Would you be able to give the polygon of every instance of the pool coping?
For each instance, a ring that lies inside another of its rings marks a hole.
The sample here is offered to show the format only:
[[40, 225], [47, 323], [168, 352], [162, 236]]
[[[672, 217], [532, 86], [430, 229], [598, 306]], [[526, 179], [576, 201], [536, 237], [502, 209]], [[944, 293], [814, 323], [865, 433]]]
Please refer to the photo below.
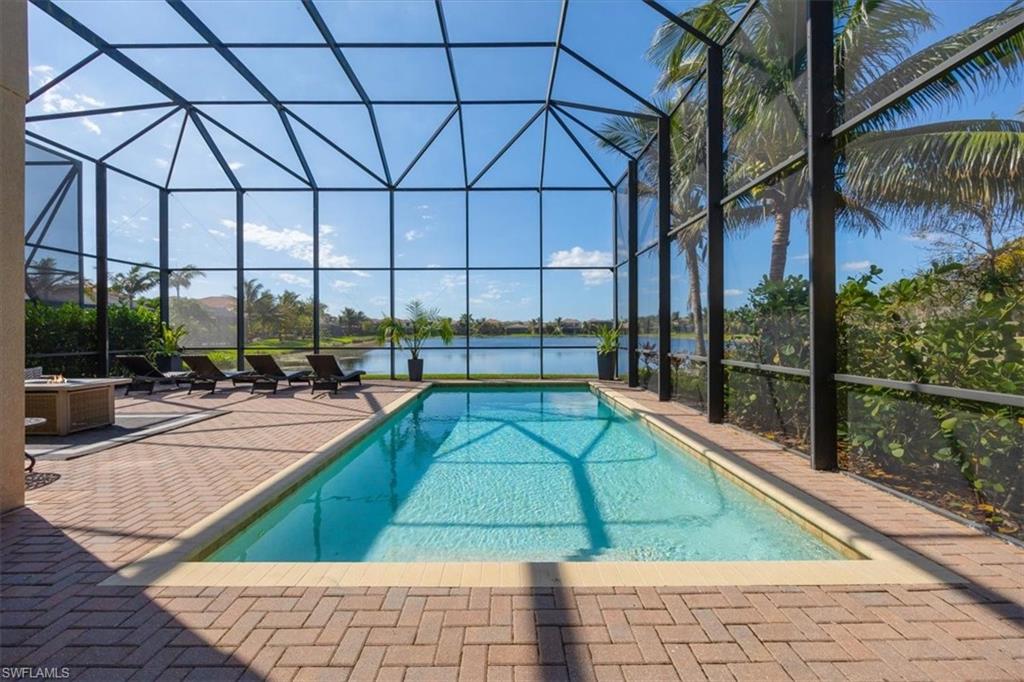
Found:
[[[772, 585], [827, 585], [961, 583], [963, 578], [750, 463], [735, 454], [699, 441], [620, 391], [594, 381], [482, 381], [430, 381], [417, 386], [263, 482], [104, 580], [100, 585], [171, 586], [345, 587], [350, 586], [449, 587], [569, 587]], [[679, 445], [686, 455], [702, 459], [724, 476], [765, 501], [826, 542], [858, 558], [812, 561], [506, 562], [218, 562], [198, 560], [295, 489], [398, 412], [424, 396], [432, 386], [494, 386], [500, 385], [584, 385], [604, 400], [642, 420], [646, 426]]]

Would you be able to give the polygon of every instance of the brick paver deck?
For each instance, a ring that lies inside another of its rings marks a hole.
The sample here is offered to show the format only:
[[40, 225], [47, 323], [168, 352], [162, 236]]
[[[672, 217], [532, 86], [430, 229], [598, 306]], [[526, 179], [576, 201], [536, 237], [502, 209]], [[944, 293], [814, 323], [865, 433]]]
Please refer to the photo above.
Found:
[[339, 433], [339, 421], [358, 421], [407, 390], [402, 383], [372, 382], [357, 392], [314, 398], [292, 391], [253, 397], [241, 391], [210, 397], [168, 394], [119, 400], [118, 409], [143, 412], [218, 407], [225, 415], [74, 461], [39, 463], [39, 471], [60, 473], [60, 481], [29, 493], [27, 507], [2, 517], [0, 548], [0, 662], [4, 666], [69, 666], [73, 679], [478, 680], [674, 680], [733, 679], [1024, 680], [1024, 551], [840, 474], [812, 472], [804, 460], [731, 428], [710, 426], [684, 408], [637, 397], [671, 421], [719, 444], [955, 571], [969, 581], [962, 585], [804, 587], [448, 589], [374, 588], [111, 588], [97, 583]]

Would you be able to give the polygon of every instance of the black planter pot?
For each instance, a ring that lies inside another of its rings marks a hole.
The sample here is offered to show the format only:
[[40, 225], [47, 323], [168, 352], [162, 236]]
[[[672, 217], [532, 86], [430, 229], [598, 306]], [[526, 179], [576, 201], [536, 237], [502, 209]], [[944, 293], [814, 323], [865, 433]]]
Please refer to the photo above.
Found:
[[174, 372], [181, 371], [182, 367], [182, 360], [180, 355], [167, 356], [165, 355], [157, 356], [157, 366], [160, 371], [165, 372]]
[[599, 380], [611, 380], [615, 378], [616, 353], [597, 353], [598, 373]]
[[408, 365], [408, 372], [410, 381], [414, 381], [417, 382], [422, 381], [423, 373], [423, 358], [418, 358], [416, 359], [410, 359], [407, 361]]

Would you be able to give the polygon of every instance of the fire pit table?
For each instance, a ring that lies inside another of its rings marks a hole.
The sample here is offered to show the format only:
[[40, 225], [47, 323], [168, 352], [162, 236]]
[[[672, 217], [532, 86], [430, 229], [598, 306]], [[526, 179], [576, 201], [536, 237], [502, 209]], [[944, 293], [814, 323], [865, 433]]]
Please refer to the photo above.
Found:
[[115, 421], [114, 389], [131, 381], [126, 378], [102, 378], [58, 379], [45, 377], [38, 379], [25, 379], [25, 416], [45, 418], [45, 422], [25, 429], [28, 435], [66, 435], [73, 432], [110, 425]]

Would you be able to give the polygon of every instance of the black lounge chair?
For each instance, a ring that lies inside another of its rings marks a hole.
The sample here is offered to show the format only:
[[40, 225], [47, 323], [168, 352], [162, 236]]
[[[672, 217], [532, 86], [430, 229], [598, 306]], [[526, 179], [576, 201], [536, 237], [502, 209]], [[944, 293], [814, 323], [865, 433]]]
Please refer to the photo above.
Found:
[[270, 389], [276, 394], [279, 381], [287, 381], [290, 387], [297, 383], [307, 385], [311, 382], [310, 375], [312, 371], [308, 369], [288, 371], [282, 369], [277, 362], [273, 355], [266, 354], [260, 355], [248, 355], [244, 357], [253, 369], [256, 375], [251, 384], [251, 393], [258, 389]]
[[354, 383], [361, 384], [361, 378], [366, 372], [362, 370], [355, 370], [351, 372], [346, 372], [339, 366], [336, 356], [328, 354], [309, 354], [307, 359], [313, 370], [313, 377], [310, 383], [311, 389], [311, 394], [316, 390], [329, 390], [336, 394], [341, 383]]
[[230, 380], [234, 386], [244, 383], [250, 383], [255, 377], [255, 373], [248, 371], [223, 371], [218, 367], [205, 355], [186, 355], [181, 358], [193, 371], [187, 378], [189, 386], [189, 395], [196, 388], [208, 389], [210, 393], [215, 392], [218, 382]]
[[133, 391], [145, 391], [152, 394], [157, 384], [164, 383], [173, 383], [177, 386], [190, 381], [191, 372], [163, 372], [153, 365], [147, 357], [139, 355], [119, 355], [115, 358], [131, 375], [131, 382], [126, 387], [126, 396]]

